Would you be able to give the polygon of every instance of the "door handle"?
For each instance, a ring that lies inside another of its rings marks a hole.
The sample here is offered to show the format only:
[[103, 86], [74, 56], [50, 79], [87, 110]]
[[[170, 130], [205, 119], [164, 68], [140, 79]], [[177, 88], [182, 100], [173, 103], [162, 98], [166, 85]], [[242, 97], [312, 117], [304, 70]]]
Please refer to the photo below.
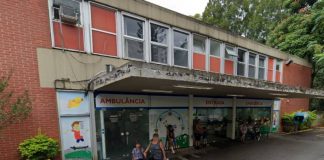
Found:
[[128, 143], [129, 139], [128, 141], [129, 132], [127, 130], [126, 135], [126, 143], [128, 146], [129, 141]]
[[120, 136], [124, 136], [125, 135], [124, 132], [119, 133], [122, 135]]

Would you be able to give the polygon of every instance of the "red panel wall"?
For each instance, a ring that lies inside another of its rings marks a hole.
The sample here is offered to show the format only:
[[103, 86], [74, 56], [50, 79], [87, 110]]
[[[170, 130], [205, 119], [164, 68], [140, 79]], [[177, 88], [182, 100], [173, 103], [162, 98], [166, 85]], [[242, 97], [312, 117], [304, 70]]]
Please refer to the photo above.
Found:
[[220, 58], [214, 57], [211, 56], [210, 59], [210, 71], [216, 73], [220, 73], [220, 65], [221, 63]]
[[200, 54], [194, 53], [193, 56], [193, 68], [199, 70], [205, 70], [206, 66], [206, 58], [204, 54]]
[[33, 0], [29, 1], [15, 0], [6, 1], [4, 0], [0, 0], [0, 4], [1, 8], [0, 13], [0, 77], [5, 76], [12, 70], [13, 74], [9, 83], [9, 90], [14, 91], [15, 95], [19, 95], [26, 89], [28, 90], [32, 101], [33, 109], [29, 118], [20, 123], [10, 125], [0, 131], [0, 160], [16, 160], [20, 159], [17, 150], [18, 144], [25, 139], [37, 134], [39, 129], [45, 134], [58, 140], [59, 139], [58, 120], [55, 89], [49, 88], [40, 88], [39, 76], [36, 49], [39, 48], [51, 48], [50, 28], [49, 24], [48, 5], [46, 0]]
[[282, 74], [278, 71], [276, 71], [276, 76], [275, 81], [279, 83], [280, 83], [281, 75]]
[[225, 68], [224, 73], [229, 75], [233, 75], [234, 73], [234, 62], [230, 60], [225, 60]]
[[116, 22], [115, 11], [110, 9], [104, 8], [98, 6], [92, 5], [91, 8], [91, 12], [92, 28], [96, 28], [92, 32], [93, 52], [96, 53], [112, 56], [117, 56], [117, 52], [116, 33]]
[[102, 32], [94, 31], [92, 32], [93, 40], [93, 49], [95, 53], [99, 53], [107, 55], [116, 56], [117, 56], [117, 49], [116, 36], [104, 33]]
[[[293, 64], [287, 65], [283, 65], [283, 84], [284, 84], [292, 86], [302, 86], [300, 87], [310, 88], [311, 84], [311, 79], [312, 69], [308, 67], [292, 63]], [[293, 99], [283, 99], [281, 102], [281, 114], [295, 112], [293, 111], [304, 110], [308, 110], [309, 106], [309, 99], [305, 98], [295, 98]]]
[[115, 15], [115, 11], [97, 6], [93, 5], [91, 5], [91, 13], [92, 27], [98, 29], [111, 32], [116, 33], [116, 24]]
[[83, 32], [83, 28], [78, 27], [64, 24], [62, 24], [62, 33], [61, 35], [60, 23], [56, 22], [53, 22], [54, 36], [55, 46], [58, 47], [63, 48], [63, 47], [67, 49], [79, 50], [83, 51], [84, 49]]
[[267, 80], [269, 81], [273, 81], [273, 69], [274, 65], [273, 67], [274, 63], [274, 59], [273, 58], [269, 58], [268, 61], [268, 67]]

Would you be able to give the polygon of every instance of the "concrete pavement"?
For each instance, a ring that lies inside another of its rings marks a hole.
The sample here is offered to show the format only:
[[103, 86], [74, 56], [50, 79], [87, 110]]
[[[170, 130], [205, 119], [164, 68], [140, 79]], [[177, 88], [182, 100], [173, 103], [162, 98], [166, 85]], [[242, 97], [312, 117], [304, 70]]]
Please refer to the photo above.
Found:
[[200, 155], [200, 158], [196, 158], [188, 156], [187, 158], [191, 160], [255, 160], [324, 160], [324, 128], [318, 128], [313, 130], [305, 132], [295, 134], [283, 135], [273, 135], [268, 139], [266, 139], [260, 142], [255, 141], [251, 141], [244, 144], [237, 142], [233, 144], [229, 145], [219, 146], [205, 154]]

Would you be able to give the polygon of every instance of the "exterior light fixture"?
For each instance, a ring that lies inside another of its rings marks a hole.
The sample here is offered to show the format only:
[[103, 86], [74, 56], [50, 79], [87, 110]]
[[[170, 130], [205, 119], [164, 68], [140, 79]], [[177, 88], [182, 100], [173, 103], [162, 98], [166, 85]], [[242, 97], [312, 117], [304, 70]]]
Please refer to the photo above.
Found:
[[174, 87], [179, 88], [191, 89], [204, 90], [210, 90], [214, 88], [210, 87], [199, 86], [189, 85], [174, 85]]
[[147, 89], [143, 89], [142, 92], [155, 93], [173, 93], [173, 91], [165, 90], [161, 90]]
[[246, 95], [233, 94], [229, 94], [226, 96], [233, 97], [244, 97]]
[[269, 93], [270, 95], [277, 96], [288, 96], [288, 94], [280, 93]]

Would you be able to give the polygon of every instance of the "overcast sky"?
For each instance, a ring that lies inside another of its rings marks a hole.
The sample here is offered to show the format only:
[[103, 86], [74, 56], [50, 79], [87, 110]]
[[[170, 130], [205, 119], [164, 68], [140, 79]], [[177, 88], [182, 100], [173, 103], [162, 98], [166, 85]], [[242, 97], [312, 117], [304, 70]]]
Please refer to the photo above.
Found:
[[186, 15], [194, 15], [195, 13], [199, 13], [201, 14], [204, 10], [208, 2], [208, 0], [145, 0], [153, 3], [154, 3], [158, 5], [183, 14]]

